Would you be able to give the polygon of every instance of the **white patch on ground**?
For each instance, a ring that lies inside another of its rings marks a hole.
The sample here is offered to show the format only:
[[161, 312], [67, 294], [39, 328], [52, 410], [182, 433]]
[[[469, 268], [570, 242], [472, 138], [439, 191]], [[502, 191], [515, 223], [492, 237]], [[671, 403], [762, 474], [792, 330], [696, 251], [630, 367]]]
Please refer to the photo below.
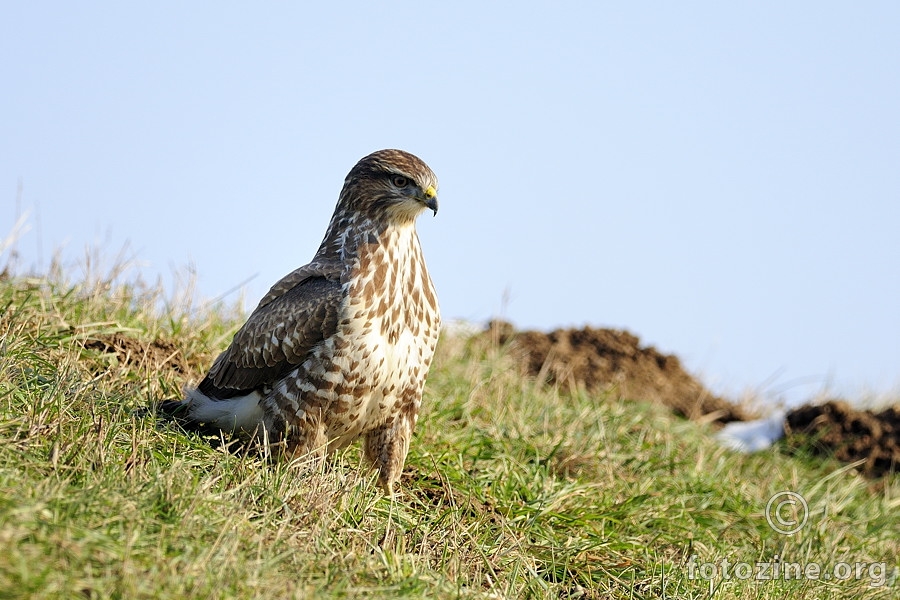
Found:
[[777, 410], [770, 416], [762, 419], [744, 422], [732, 422], [725, 425], [714, 437], [723, 445], [742, 452], [750, 453], [765, 449], [785, 435], [784, 424], [786, 413], [781, 410]]

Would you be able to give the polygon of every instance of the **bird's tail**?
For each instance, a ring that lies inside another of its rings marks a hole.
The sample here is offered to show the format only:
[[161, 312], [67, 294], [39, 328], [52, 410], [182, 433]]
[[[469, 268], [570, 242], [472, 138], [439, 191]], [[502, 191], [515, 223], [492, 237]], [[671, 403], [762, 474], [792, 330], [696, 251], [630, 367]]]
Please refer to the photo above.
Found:
[[154, 416], [160, 419], [168, 421], [190, 421], [187, 412], [187, 406], [185, 402], [180, 400], [164, 400], [154, 404], [138, 407], [132, 410], [131, 414], [137, 417], [143, 417]]
[[188, 403], [183, 400], [164, 400], [156, 405], [156, 412], [158, 416], [166, 419], [180, 421], [187, 421], [191, 420], [188, 413]]
[[[189, 399], [183, 400], [164, 400], [155, 405], [155, 416], [161, 421], [177, 423], [176, 424], [185, 430], [199, 433], [205, 436], [217, 436], [221, 433], [221, 428], [197, 418], [191, 408], [191, 403]], [[150, 414], [150, 408], [145, 411]]]

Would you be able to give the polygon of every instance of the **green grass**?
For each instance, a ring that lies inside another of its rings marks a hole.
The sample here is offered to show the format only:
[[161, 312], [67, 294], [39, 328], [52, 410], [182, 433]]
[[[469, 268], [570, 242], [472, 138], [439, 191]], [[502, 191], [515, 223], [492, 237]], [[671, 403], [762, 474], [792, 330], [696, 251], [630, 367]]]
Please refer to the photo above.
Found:
[[[165, 303], [158, 290], [101, 280], [73, 284], [57, 273], [45, 278], [0, 280], [0, 598], [283, 598], [300, 597], [627, 598], [884, 598], [900, 596], [900, 581], [891, 582], [900, 554], [900, 485], [896, 476], [872, 482], [833, 462], [771, 450], [747, 457], [716, 446], [707, 427], [676, 418], [660, 407], [618, 398], [546, 389], [521, 376], [504, 350], [475, 340], [443, 339], [427, 383], [425, 404], [397, 497], [393, 502], [379, 494], [372, 474], [362, 468], [355, 445], [324, 465], [268, 463], [254, 457], [227, 453], [205, 439], [135, 410], [179, 395], [181, 386], [200, 375], [241, 322], [233, 309], [192, 307], [185, 301]], [[830, 570], [840, 563], [886, 563], [888, 571], [863, 569], [861, 579], [823, 582], [802, 578], [759, 581], [721, 577], [723, 564], [771, 562], [777, 559]], [[126, 360], [82, 346], [91, 336], [119, 331], [144, 341], [165, 340], [179, 348], [190, 373], [140, 360]], [[799, 491], [809, 504], [809, 521], [796, 535], [779, 535], [768, 526], [764, 512], [768, 498], [782, 490]], [[713, 563], [720, 575], [707, 582]]]

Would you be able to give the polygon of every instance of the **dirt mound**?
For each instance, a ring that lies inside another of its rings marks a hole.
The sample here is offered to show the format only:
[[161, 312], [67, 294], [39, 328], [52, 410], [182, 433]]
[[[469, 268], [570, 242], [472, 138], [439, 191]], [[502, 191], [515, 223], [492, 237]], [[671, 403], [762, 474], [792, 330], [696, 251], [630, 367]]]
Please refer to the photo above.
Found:
[[832, 400], [820, 405], [806, 405], [791, 411], [787, 414], [785, 427], [788, 445], [794, 448], [806, 447], [816, 453], [833, 456], [842, 462], [866, 461], [858, 467], [861, 472], [870, 476], [880, 476], [890, 472], [900, 470], [900, 407], [895, 407], [876, 412], [865, 410], [856, 410], [843, 401]]
[[[579, 329], [562, 329], [549, 332], [527, 331], [517, 332], [511, 324], [493, 320], [483, 334], [496, 343], [509, 345], [513, 355], [519, 358], [524, 372], [552, 384], [579, 387], [600, 392], [612, 391], [621, 397], [658, 402], [693, 420], [723, 423], [753, 419], [754, 415], [710, 392], [684, 369], [676, 356], [663, 354], [651, 346], [641, 346], [639, 338], [627, 331], [586, 327]], [[819, 405], [805, 405], [788, 413], [784, 422], [788, 447], [807, 448], [818, 454], [827, 455], [845, 462], [865, 461], [858, 467], [863, 474], [875, 477], [900, 470], [900, 406], [877, 412], [853, 409], [846, 402], [833, 400]]]
[[83, 346], [87, 349], [96, 350], [102, 353], [114, 354], [124, 364], [153, 369], [168, 368], [180, 373], [188, 372], [187, 365], [181, 352], [172, 342], [164, 340], [158, 340], [148, 343], [121, 333], [97, 335], [85, 341]]
[[669, 407], [677, 413], [691, 419], [722, 423], [746, 420], [753, 417], [739, 407], [713, 394], [685, 370], [677, 357], [661, 353], [652, 346], [641, 346], [639, 338], [627, 331], [586, 327], [579, 329], [561, 329], [546, 333], [534, 331], [516, 332], [510, 323], [492, 321], [484, 333], [500, 344], [510, 344], [511, 349], [521, 357], [525, 372], [548, 382], [563, 385], [582, 386], [591, 391], [613, 391], [622, 397], [657, 402]]

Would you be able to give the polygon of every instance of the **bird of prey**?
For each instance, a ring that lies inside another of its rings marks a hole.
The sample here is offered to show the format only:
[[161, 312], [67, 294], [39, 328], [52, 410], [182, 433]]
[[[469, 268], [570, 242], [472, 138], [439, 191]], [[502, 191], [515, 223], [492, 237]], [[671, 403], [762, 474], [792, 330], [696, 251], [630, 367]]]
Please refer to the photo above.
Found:
[[249, 434], [263, 443], [275, 444], [291, 457], [311, 453], [322, 456], [362, 436], [365, 456], [378, 471], [378, 484], [390, 495], [404, 464], [422, 400], [423, 388], [439, 335], [440, 319], [437, 297], [423, 257], [415, 225], [416, 217], [427, 208], [438, 214], [437, 177], [418, 157], [400, 150], [380, 150], [361, 159], [347, 175], [328, 229], [312, 261], [288, 274], [272, 286], [197, 387], [186, 389], [184, 401], [164, 403], [163, 412], [179, 412], [184, 423], [210, 425], [225, 431]]

